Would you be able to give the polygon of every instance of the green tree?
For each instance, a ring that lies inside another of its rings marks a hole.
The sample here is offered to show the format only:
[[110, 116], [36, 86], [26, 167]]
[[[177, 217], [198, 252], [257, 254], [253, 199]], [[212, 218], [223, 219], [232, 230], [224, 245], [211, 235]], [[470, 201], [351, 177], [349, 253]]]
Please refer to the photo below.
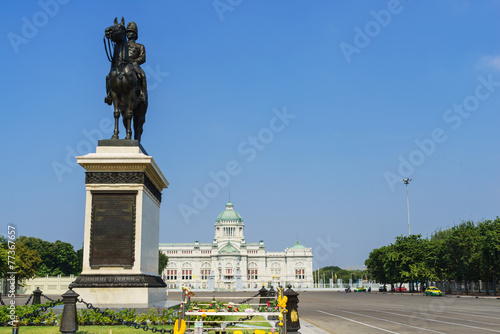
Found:
[[159, 251], [159, 255], [158, 262], [159, 260], [158, 267], [158, 274], [161, 275], [164, 269], [167, 267], [168, 263], [168, 256], [163, 253], [164, 252]]
[[331, 278], [335, 282], [335, 277], [342, 280], [344, 282], [349, 282], [350, 279], [356, 280], [359, 279], [365, 279], [368, 271], [360, 270], [349, 270], [343, 269], [337, 266], [327, 266], [314, 271], [313, 276], [314, 283], [319, 283], [320, 280], [323, 280], [324, 283], [328, 283]]
[[456, 278], [460, 265], [460, 261], [457, 256], [453, 253], [451, 241], [452, 231], [450, 228], [445, 230], [438, 229], [430, 236], [430, 247], [434, 257], [433, 261], [428, 265], [432, 266], [438, 278], [447, 282], [447, 292], [451, 293], [451, 281]]
[[490, 279], [494, 284], [493, 290], [497, 291], [497, 279], [500, 272], [499, 267], [500, 262], [498, 258], [500, 254], [500, 219], [498, 216], [494, 221], [488, 220], [479, 223], [478, 227], [480, 238], [480, 257], [482, 280], [487, 283], [486, 289], [486, 293], [489, 294], [489, 285]]
[[430, 251], [429, 242], [427, 239], [422, 239], [420, 233], [419, 235], [401, 236], [396, 238], [396, 241], [394, 245], [399, 262], [400, 277], [400, 281], [406, 281], [412, 284], [418, 281], [424, 281], [428, 279], [436, 279], [437, 277], [430, 263], [433, 256]]
[[401, 270], [402, 264], [401, 257], [402, 255], [394, 244], [392, 244], [387, 247], [386, 258], [384, 263], [384, 267], [387, 272], [389, 282], [391, 283], [391, 290], [394, 290], [395, 283], [400, 283], [400, 287], [403, 281], [401, 273], [402, 269]]
[[382, 284], [383, 284], [385, 288], [387, 284], [391, 283], [391, 279], [390, 272], [387, 270], [385, 265], [388, 259], [388, 246], [385, 246], [375, 249], [370, 253], [369, 258], [364, 262], [372, 278]]
[[61, 275], [66, 276], [79, 274], [81, 270], [76, 252], [71, 244], [57, 240], [54, 243], [33, 237], [20, 236], [17, 240], [23, 243], [28, 247], [38, 253], [42, 261], [36, 272], [37, 276], [54, 276]]
[[75, 267], [75, 272], [78, 274], [80, 274], [83, 269], [83, 248], [81, 248], [76, 251], [76, 253], [77, 259]]
[[418, 281], [435, 278], [436, 276], [432, 266], [430, 265], [434, 256], [432, 252], [430, 241], [421, 238], [421, 235], [411, 235], [409, 236], [398, 236], [395, 243], [375, 249], [370, 254], [365, 264], [374, 279], [385, 285], [391, 283], [391, 290], [395, 289], [393, 284], [397, 283], [401, 286], [403, 282], [407, 282], [414, 283]]
[[480, 238], [476, 224], [470, 221], [466, 221], [456, 226], [452, 227], [452, 233], [448, 241], [450, 245], [451, 258], [458, 263], [455, 274], [457, 280], [464, 281], [465, 293], [468, 294], [469, 287], [468, 289], [469, 282], [481, 279], [480, 278]]
[[9, 271], [8, 268], [8, 259], [7, 246], [8, 242], [6, 237], [0, 235], [0, 277], [5, 278], [7, 274], [5, 274]]
[[28, 246], [18, 239], [17, 239], [15, 243], [15, 253], [16, 287], [16, 291], [19, 284], [23, 284], [27, 280], [36, 277], [36, 270], [39, 266], [42, 261], [40, 257], [37, 252], [29, 248]]
[[447, 292], [451, 293], [451, 281], [465, 282], [465, 294], [469, 289], [469, 282], [482, 280], [487, 283], [491, 281], [495, 282], [495, 292], [500, 274], [500, 220], [498, 216], [494, 221], [488, 220], [475, 223], [471, 221], [463, 222], [450, 228], [437, 230], [427, 239], [422, 239], [420, 235], [403, 236], [397, 237], [395, 243], [372, 251], [365, 263], [373, 277], [382, 283], [391, 281], [391, 289], [393, 282], [408, 282], [435, 280], [445, 280], [448, 284]]
[[77, 267], [78, 263], [78, 258], [73, 246], [69, 243], [63, 242], [59, 240], [53, 243], [51, 248], [55, 255], [54, 258], [54, 266], [52, 269], [52, 276], [60, 275], [67, 276], [72, 274], [75, 275], [80, 272]]

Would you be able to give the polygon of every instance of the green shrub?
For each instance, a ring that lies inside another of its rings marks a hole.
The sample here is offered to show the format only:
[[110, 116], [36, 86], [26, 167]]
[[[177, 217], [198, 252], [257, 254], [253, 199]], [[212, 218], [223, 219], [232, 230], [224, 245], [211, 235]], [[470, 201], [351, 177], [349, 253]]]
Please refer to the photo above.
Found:
[[[116, 311], [107, 309], [103, 310], [104, 314], [91, 309], [83, 309], [77, 311], [78, 325], [120, 325], [120, 320], [137, 323], [143, 325], [163, 325], [175, 322], [178, 313], [173, 309], [164, 309], [159, 311], [154, 308], [143, 314], [137, 314], [135, 309], [125, 309]], [[43, 312], [39, 312], [25, 318], [23, 316], [28, 315], [38, 310], [42, 307], [48, 307], [49, 303], [45, 304], [39, 305], [16, 306], [16, 316], [22, 318], [20, 324], [25, 326], [56, 325], [60, 323], [61, 315], [56, 315], [51, 307]], [[0, 322], [7, 326], [10, 320], [10, 311], [7, 305], [0, 307]]]

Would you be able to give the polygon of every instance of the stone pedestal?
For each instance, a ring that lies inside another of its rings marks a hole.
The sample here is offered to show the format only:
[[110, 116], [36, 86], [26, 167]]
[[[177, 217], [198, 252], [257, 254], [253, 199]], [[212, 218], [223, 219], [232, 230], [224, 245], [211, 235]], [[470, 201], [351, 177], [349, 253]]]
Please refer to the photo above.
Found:
[[101, 140], [95, 152], [77, 158], [77, 162], [86, 170], [86, 200], [83, 265], [83, 273], [70, 285], [86, 301], [98, 306], [141, 307], [163, 306], [166, 302], [166, 285], [158, 274], [159, 226], [159, 214], [162, 190], [168, 186], [167, 181], [151, 156], [150, 157], [136, 140]]

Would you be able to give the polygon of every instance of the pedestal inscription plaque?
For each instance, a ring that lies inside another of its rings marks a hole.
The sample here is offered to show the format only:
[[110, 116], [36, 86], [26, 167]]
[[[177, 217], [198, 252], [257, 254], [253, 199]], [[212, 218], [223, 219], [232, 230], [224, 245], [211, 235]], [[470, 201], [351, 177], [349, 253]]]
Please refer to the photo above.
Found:
[[136, 213], [136, 203], [137, 191], [127, 192], [118, 192], [92, 191], [92, 208], [91, 227], [90, 250], [90, 268], [97, 269], [102, 266], [109, 267], [115, 267], [132, 268], [134, 261], [135, 237]]

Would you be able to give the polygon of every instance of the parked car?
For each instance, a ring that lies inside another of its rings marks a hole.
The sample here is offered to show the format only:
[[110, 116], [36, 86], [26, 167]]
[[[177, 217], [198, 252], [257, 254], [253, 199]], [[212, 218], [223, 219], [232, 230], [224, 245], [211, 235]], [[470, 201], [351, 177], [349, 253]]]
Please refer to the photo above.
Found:
[[440, 289], [436, 287], [430, 286], [432, 287], [428, 287], [425, 291], [425, 295], [428, 296], [442, 296], [442, 293]]
[[407, 290], [407, 288], [403, 286], [401, 287], [396, 287], [395, 291], [398, 292], [408, 291]]
[[353, 291], [356, 292], [366, 292], [366, 288], [362, 286], [357, 288]]
[[381, 287], [380, 285], [378, 291], [381, 292], [387, 292], [387, 288], [385, 286], [381, 285]]

